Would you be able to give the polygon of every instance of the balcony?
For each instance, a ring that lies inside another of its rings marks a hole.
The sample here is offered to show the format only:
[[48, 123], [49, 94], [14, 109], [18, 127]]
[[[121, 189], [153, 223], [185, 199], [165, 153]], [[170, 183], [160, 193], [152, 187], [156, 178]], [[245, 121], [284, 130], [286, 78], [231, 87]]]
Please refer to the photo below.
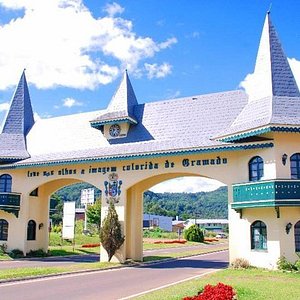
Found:
[[16, 217], [18, 217], [20, 209], [20, 204], [21, 194], [15, 193], [0, 193], [0, 209], [9, 213], [13, 213]]
[[264, 181], [254, 182], [242, 184], [237, 184], [233, 185], [233, 198], [232, 209], [239, 210], [245, 208], [270, 207], [275, 207], [300, 206], [300, 180], [272, 180], [268, 181]]

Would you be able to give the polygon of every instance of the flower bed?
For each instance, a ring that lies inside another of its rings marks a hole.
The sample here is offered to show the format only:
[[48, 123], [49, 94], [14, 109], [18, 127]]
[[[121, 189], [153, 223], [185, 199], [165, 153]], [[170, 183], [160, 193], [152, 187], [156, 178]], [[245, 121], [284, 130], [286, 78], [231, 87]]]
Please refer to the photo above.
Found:
[[215, 238], [205, 238], [204, 241], [207, 242], [215, 242], [220, 240], [216, 238]]
[[99, 247], [100, 245], [100, 243], [93, 243], [89, 244], [84, 244], [80, 247], [84, 248], [88, 248]]
[[159, 240], [160, 241], [154, 241], [154, 244], [185, 244], [187, 241], [183, 239], [184, 240], [168, 240], [164, 241], [163, 239], [163, 241]]
[[223, 284], [224, 283], [219, 283], [215, 286], [213, 286], [208, 284], [204, 287], [203, 291], [200, 291], [198, 295], [193, 296], [189, 297], [185, 297], [181, 300], [232, 300], [237, 299], [237, 295], [235, 291], [231, 286]]

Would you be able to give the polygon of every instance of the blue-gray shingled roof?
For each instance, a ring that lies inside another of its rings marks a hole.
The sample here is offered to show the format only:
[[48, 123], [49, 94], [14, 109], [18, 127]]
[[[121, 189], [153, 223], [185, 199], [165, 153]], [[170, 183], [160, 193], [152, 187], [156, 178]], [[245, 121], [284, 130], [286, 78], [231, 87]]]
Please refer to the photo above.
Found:
[[9, 110], [3, 124], [2, 132], [0, 135], [0, 160], [15, 160], [27, 158], [30, 156], [26, 148], [26, 136], [32, 127], [34, 123], [33, 113], [29, 94], [28, 87], [24, 71], [23, 71], [17, 87], [11, 102]]
[[105, 158], [121, 156], [127, 156], [144, 155], [154, 153], [173, 152], [203, 148], [212, 148], [224, 146], [226, 143], [211, 140], [211, 136], [213, 136], [222, 129], [229, 126], [247, 102], [247, 95], [242, 90], [189, 97], [172, 100], [155, 102], [137, 105], [134, 111], [138, 124], [131, 128], [127, 137], [118, 139], [108, 142], [100, 131], [88, 125], [91, 117], [102, 112], [93, 112], [41, 120], [37, 121], [28, 135], [27, 139], [29, 152], [31, 157], [17, 164], [33, 164], [46, 162]]
[[133, 89], [130, 80], [128, 76], [127, 72], [125, 70], [124, 75], [119, 87], [116, 91], [110, 102], [105, 114], [101, 114], [91, 121], [92, 127], [95, 123], [96, 127], [104, 123], [111, 120], [116, 120], [125, 119], [132, 123], [136, 123], [134, 111], [134, 107], [139, 104], [138, 103]]
[[286, 56], [283, 50], [279, 39], [270, 17], [270, 12], [266, 17], [258, 51], [254, 74], [252, 80], [252, 89], [248, 91], [249, 99], [248, 103], [234, 121], [229, 128], [225, 128], [214, 138], [220, 140], [235, 140], [234, 136], [238, 136], [244, 132], [272, 125], [300, 125], [300, 116], [298, 108], [300, 104], [300, 95], [298, 87]]

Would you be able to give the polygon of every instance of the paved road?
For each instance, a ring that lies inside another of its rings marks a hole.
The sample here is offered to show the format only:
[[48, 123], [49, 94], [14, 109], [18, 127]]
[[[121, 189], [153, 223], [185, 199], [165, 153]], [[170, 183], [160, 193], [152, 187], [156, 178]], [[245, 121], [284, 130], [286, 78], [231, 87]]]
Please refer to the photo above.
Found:
[[162, 262], [151, 265], [147, 265], [139, 267], [128, 267], [119, 269], [80, 274], [38, 279], [27, 281], [0, 284], [0, 297], [4, 300], [13, 300], [17, 299], [28, 300], [64, 300], [68, 299], [77, 300], [87, 300], [101, 299], [112, 300], [127, 298], [140, 293], [167, 285], [203, 274], [227, 267], [228, 263], [228, 251], [214, 253], [201, 255], [167, 262]]
[[[20, 268], [27, 267], [50, 267], [84, 263], [95, 262], [99, 261], [99, 255], [93, 255], [77, 255], [65, 257], [62, 256], [58, 257], [36, 258], [17, 259], [8, 261], [0, 261], [0, 269]], [[218, 245], [206, 244], [202, 244], [198, 246], [177, 247], [172, 248], [149, 250], [144, 251], [144, 256], [155, 256], [162, 255], [168, 253], [193, 250], [198, 249], [213, 249], [214, 247], [218, 247]], [[223, 244], [227, 244], [226, 242]]]

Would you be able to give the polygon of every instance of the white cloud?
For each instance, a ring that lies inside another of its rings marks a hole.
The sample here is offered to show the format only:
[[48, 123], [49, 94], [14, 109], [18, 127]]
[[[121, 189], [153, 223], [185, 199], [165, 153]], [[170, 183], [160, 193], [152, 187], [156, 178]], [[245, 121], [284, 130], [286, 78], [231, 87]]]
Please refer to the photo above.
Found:
[[27, 69], [27, 80], [38, 88], [49, 88], [59, 86], [85, 89], [86, 88], [93, 89], [101, 84], [107, 84], [111, 82], [119, 75], [120, 71], [126, 68], [131, 72], [138, 70], [141, 61], [152, 57], [158, 52], [170, 47], [177, 42], [176, 38], [172, 38], [160, 43], [156, 42], [150, 37], [139, 36], [134, 32], [132, 21], [119, 17], [115, 17], [116, 14], [121, 14], [125, 9], [115, 2], [105, 7], [106, 16], [96, 19], [80, 0], [0, 0], [0, 6], [10, 9], [24, 9], [22, 15], [0, 26], [0, 78], [0, 89], [5, 89], [15, 85], [23, 68]]
[[293, 73], [299, 89], [300, 89], [300, 61], [299, 61], [294, 58], [290, 58], [292, 59], [288, 59], [289, 63]]
[[164, 42], [163, 42], [159, 44], [159, 48], [162, 49], [170, 48], [172, 45], [177, 43], [177, 39], [174, 37], [172, 38], [170, 38]]
[[0, 103], [0, 112], [4, 111], [8, 111], [10, 105], [7, 101], [6, 103]]
[[167, 63], [164, 63], [160, 65], [156, 64], [157, 63], [153, 64], [145, 63], [144, 65], [146, 70], [148, 73], [147, 75], [149, 79], [156, 78], [161, 78], [165, 77], [169, 74], [171, 73], [171, 65]]
[[34, 112], [34, 120], [37, 121], [41, 119], [40, 115], [36, 112]]
[[62, 100], [63, 102], [63, 106], [70, 108], [74, 106], [82, 106], [83, 104], [83, 103], [76, 100], [72, 98], [66, 98]]
[[[248, 95], [253, 94], [254, 94], [257, 89], [257, 82], [253, 79], [255, 78], [254, 73], [251, 73], [247, 74], [244, 80], [240, 82], [239, 87], [243, 88]], [[295, 58], [289, 59], [288, 57], [288, 60], [296, 81], [299, 88], [300, 90], [300, 61], [296, 60]]]
[[150, 190], [157, 193], [169, 192], [172, 193], [182, 193], [180, 192], [192, 193], [204, 191], [206, 192], [208, 191], [212, 191], [220, 187], [225, 185], [220, 182], [212, 179], [210, 179], [199, 177], [181, 177], [179, 178], [178, 178], [166, 181], [152, 187]]
[[113, 3], [107, 4], [105, 8], [104, 9], [105, 12], [111, 17], [115, 16], [117, 14], [122, 14], [124, 12], [124, 8], [121, 7], [118, 3], [114, 2]]

